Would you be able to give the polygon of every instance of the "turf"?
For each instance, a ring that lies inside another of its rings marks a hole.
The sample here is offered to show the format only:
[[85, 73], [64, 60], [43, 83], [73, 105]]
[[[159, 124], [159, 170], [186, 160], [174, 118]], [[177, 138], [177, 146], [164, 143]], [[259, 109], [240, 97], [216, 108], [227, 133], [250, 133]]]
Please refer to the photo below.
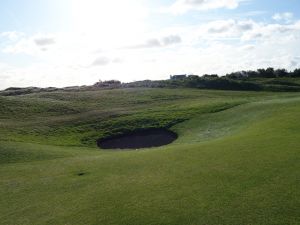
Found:
[[[300, 154], [300, 122], [299, 118], [300, 106], [300, 93], [239, 92], [227, 91], [205, 91], [190, 89], [117, 89], [93, 91], [39, 93], [20, 96], [0, 97], [0, 224], [11, 225], [56, 224], [123, 224], [138, 225], [142, 224], [167, 225], [292, 225], [300, 224]], [[152, 128], [155, 127], [168, 127], [179, 134], [179, 138], [171, 144], [163, 147], [134, 151], [110, 151], [97, 149], [96, 142], [97, 138], [141, 128]]]

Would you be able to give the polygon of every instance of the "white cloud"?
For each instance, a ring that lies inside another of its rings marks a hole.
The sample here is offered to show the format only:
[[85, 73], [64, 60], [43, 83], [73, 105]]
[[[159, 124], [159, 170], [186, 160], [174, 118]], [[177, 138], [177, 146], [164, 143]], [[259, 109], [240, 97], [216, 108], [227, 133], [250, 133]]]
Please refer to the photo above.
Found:
[[148, 39], [146, 42], [146, 43], [139, 45], [136, 46], [136, 48], [149, 48], [156, 47], [160, 47], [161, 45], [160, 41], [158, 39], [152, 38], [154, 39]]
[[32, 36], [27, 36], [24, 34], [20, 35], [18, 39], [11, 39], [11, 41], [3, 50], [4, 53], [18, 54], [22, 53], [33, 56], [40, 55], [42, 51], [48, 50], [49, 45], [54, 45], [56, 42], [55, 38], [52, 36], [47, 35], [43, 34], [36, 34]]
[[248, 21], [241, 21], [237, 23], [237, 28], [242, 31], [247, 31], [252, 30], [254, 26], [254, 22], [250, 20], [246, 20]]
[[242, 46], [239, 48], [239, 50], [244, 51], [250, 51], [255, 49], [255, 45], [247, 44]]
[[[229, 20], [220, 20], [212, 21], [200, 26], [194, 27], [191, 28], [190, 31], [186, 31], [185, 33], [190, 33], [191, 31], [195, 35], [197, 34], [200, 39], [209, 41], [212, 40], [233, 40], [237, 43], [242, 40], [242, 36], [246, 35], [252, 32], [258, 28], [259, 26], [260, 25], [252, 20], [242, 20], [240, 21], [232, 19], [227, 19]], [[198, 40], [193, 40], [196, 41]]]
[[209, 23], [207, 27], [208, 27], [208, 32], [211, 33], [223, 33], [228, 31], [234, 27], [236, 23], [234, 20], [219, 20], [221, 21], [216, 21]]
[[182, 41], [181, 37], [178, 35], [171, 35], [167, 36], [162, 39], [162, 43], [166, 46], [176, 44], [183, 42]]
[[180, 36], [178, 35], [167, 35], [169, 36], [165, 36], [159, 39], [155, 38], [148, 39], [145, 43], [140, 44], [131, 46], [125, 47], [125, 49], [137, 49], [150, 48], [165, 47], [178, 44], [182, 42], [182, 40]]
[[35, 38], [34, 41], [36, 45], [41, 46], [45, 46], [55, 44], [55, 39], [52, 37], [37, 37], [39, 38]]
[[[272, 23], [258, 22], [251, 20], [238, 20], [231, 19], [227, 20], [220, 20], [212, 21], [202, 25], [194, 26], [189, 28], [185, 27], [180, 28], [185, 31], [181, 33], [186, 33], [185, 39], [191, 41], [192, 38], [189, 38], [189, 36], [198, 36], [198, 39], [193, 38], [193, 42], [196, 42], [200, 40], [211, 41], [227, 41], [232, 40], [236, 41], [232, 44], [238, 44], [239, 42], [258, 41], [281, 40], [285, 40], [283, 41], [299, 38], [300, 32], [300, 20], [293, 23], [286, 24]], [[182, 35], [178, 30], [177, 33]]]
[[278, 13], [274, 14], [272, 18], [276, 21], [280, 22], [281, 21], [288, 23], [292, 21], [294, 16], [293, 13], [289, 12], [286, 12], [282, 13]]
[[259, 39], [267, 41], [277, 39], [278, 41], [283, 40], [288, 40], [299, 37], [300, 27], [300, 21], [298, 21], [292, 24], [284, 24], [286, 25], [280, 24], [272, 24], [256, 23], [252, 26], [255, 28], [249, 31], [250, 32], [245, 32], [242, 37], [242, 40], [246, 41]]
[[24, 36], [24, 33], [22, 32], [12, 31], [8, 31], [6, 32], [2, 32], [0, 33], [0, 37], [8, 38], [11, 41], [15, 41]]
[[182, 14], [192, 10], [204, 11], [209, 10], [223, 8], [230, 9], [234, 9], [238, 7], [240, 3], [241, 2], [245, 0], [177, 0], [175, 3], [168, 8], [162, 11], [170, 12], [176, 14]]
[[106, 57], [98, 57], [97, 60], [96, 58], [92, 64], [92, 66], [104, 66], [109, 64], [110, 62], [110, 60]]

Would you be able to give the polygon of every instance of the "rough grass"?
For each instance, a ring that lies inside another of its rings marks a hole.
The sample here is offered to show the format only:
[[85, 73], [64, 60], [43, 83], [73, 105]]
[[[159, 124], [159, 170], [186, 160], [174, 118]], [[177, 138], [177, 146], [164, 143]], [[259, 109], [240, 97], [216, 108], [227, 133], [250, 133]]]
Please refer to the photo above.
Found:
[[[0, 98], [7, 106], [16, 101], [27, 103], [26, 107], [10, 105], [12, 114], [1, 111], [0, 118], [0, 224], [10, 225], [55, 224], [119, 224], [138, 225], [142, 224], [165, 225], [185, 224], [202, 225], [295, 225], [300, 223], [299, 213], [300, 203], [300, 170], [299, 143], [300, 125], [299, 115], [300, 105], [300, 95], [296, 93], [260, 93], [211, 91], [154, 89], [131, 89], [76, 93], [53, 93]], [[179, 138], [172, 144], [164, 147], [135, 151], [102, 151], [94, 147], [93, 138], [113, 132], [120, 132], [120, 125], [126, 129], [132, 129], [142, 126], [165, 126], [176, 124], [170, 128], [179, 133]], [[53, 113], [46, 110], [58, 104], [63, 108]], [[25, 113], [23, 118], [17, 116], [17, 111]], [[36, 102], [40, 102], [38, 109], [32, 110], [37, 106]], [[66, 108], [75, 110], [65, 112]]]

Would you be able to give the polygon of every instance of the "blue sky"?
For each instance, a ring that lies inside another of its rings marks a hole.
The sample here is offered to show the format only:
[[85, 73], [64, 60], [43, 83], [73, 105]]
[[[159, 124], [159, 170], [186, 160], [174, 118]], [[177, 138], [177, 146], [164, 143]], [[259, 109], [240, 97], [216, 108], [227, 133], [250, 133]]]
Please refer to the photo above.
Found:
[[0, 11], [1, 15], [0, 28], [1, 31], [11, 31], [11, 30], [31, 33], [38, 32], [55, 32], [61, 29], [67, 29], [68, 17], [68, 1], [48, 0], [41, 0], [43, 1], [35, 0], [2, 0], [0, 3]]
[[12, 86], [61, 86], [91, 84], [97, 80], [118, 79], [122, 81], [128, 81], [148, 79], [166, 79], [170, 74], [185, 73], [201, 74], [208, 73], [216, 73], [223, 74], [237, 70], [254, 69], [271, 66], [277, 68], [286, 68], [290, 70], [300, 66], [300, 0], [163, 0], [129, 0], [125, 1], [117, 0], [2, 0], [0, 6], [0, 89]]

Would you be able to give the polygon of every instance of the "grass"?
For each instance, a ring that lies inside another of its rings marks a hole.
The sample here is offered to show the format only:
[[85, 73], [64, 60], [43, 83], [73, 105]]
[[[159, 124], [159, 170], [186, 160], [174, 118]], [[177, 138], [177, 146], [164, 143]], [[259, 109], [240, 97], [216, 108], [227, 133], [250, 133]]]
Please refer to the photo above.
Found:
[[[204, 91], [189, 89], [121, 89], [67, 93], [62, 92], [42, 93], [12, 97], [0, 97], [1, 108], [0, 123], [0, 224], [10, 225], [53, 224], [83, 224], [173, 225], [177, 224], [210, 225], [300, 225], [299, 211], [300, 207], [300, 166], [299, 143], [300, 125], [299, 115], [300, 105], [300, 93], [239, 92], [225, 91]], [[157, 148], [134, 151], [105, 151], [97, 149], [95, 139], [107, 135], [143, 127], [158, 127], [166, 126], [178, 133], [179, 137], [173, 144]]]

